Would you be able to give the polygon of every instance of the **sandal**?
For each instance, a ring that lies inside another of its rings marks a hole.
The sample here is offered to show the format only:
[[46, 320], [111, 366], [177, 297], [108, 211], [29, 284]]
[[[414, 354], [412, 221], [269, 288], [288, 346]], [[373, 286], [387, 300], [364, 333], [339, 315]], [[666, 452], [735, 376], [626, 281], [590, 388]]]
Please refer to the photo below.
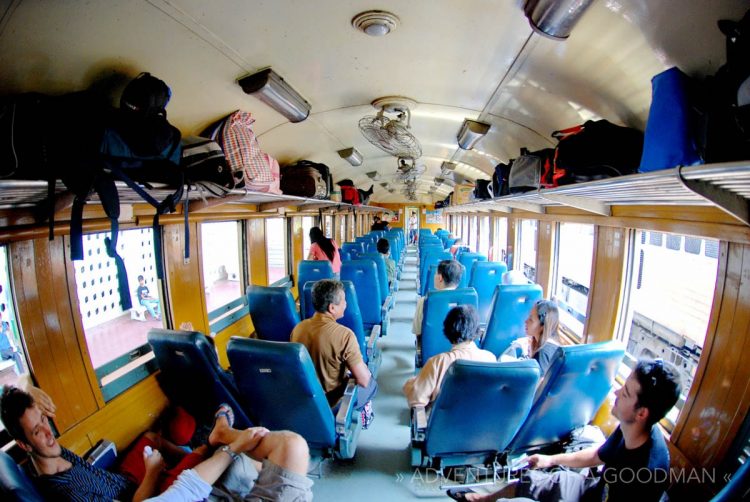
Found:
[[466, 497], [467, 494], [476, 493], [472, 489], [466, 488], [454, 488], [448, 490], [447, 493], [448, 496], [453, 499], [461, 502], [467, 500]]
[[226, 403], [222, 403], [217, 410], [214, 416], [215, 421], [222, 416], [226, 417], [226, 419], [230, 428], [233, 427], [235, 417], [234, 416], [233, 410], [230, 405]]

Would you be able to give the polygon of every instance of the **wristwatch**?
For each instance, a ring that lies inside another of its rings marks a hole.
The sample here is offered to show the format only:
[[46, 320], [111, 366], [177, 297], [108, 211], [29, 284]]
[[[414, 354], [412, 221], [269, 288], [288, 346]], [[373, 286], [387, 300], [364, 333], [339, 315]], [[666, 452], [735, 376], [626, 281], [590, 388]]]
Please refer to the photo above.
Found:
[[218, 450], [226, 453], [231, 457], [232, 461], [238, 460], [239, 456], [239, 455], [231, 450], [229, 446], [230, 445], [225, 445], [218, 449]]

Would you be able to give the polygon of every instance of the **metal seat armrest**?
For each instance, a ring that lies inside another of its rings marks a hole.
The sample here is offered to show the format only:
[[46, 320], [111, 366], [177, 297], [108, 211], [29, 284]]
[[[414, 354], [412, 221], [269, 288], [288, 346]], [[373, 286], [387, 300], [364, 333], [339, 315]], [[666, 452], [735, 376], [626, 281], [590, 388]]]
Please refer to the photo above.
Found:
[[367, 341], [367, 348], [366, 346], [368, 360], [371, 360], [374, 356], [376, 352], [379, 336], [380, 338], [381, 326], [379, 325], [374, 325], [370, 333], [369, 337]]
[[424, 406], [415, 406], [411, 408], [411, 416], [412, 438], [415, 441], [423, 441], [425, 436], [427, 425], [427, 414]]
[[335, 428], [337, 435], [341, 436], [346, 433], [357, 399], [358, 388], [354, 378], [349, 378], [344, 394], [342, 398], [340, 407], [336, 415], [335, 424]]

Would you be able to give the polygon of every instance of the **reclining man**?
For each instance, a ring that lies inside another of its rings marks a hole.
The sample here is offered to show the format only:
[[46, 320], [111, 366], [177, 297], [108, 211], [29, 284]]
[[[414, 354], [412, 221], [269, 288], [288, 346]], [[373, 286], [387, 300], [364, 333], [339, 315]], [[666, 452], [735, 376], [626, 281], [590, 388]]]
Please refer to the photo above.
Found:
[[350, 329], [337, 323], [344, 315], [347, 306], [343, 284], [336, 280], [318, 280], [312, 290], [312, 302], [316, 313], [310, 318], [299, 323], [292, 332], [290, 341], [303, 344], [307, 349], [315, 366], [316, 372], [330, 405], [335, 408], [345, 390], [348, 377], [347, 372], [352, 374], [358, 386], [358, 395], [355, 410], [362, 412], [362, 420], [363, 430], [368, 428], [374, 416], [372, 409], [371, 400], [377, 392], [377, 384], [364, 361], [356, 336]]
[[556, 466], [580, 468], [604, 465], [603, 475], [600, 479], [587, 477], [579, 473], [565, 470], [550, 473], [531, 470], [526, 472], [518, 482], [490, 495], [480, 495], [467, 490], [452, 490], [447, 493], [454, 499], [474, 501], [530, 500], [571, 502], [592, 500], [614, 502], [636, 501], [641, 502], [658, 502], [666, 488], [665, 484], [669, 479], [669, 452], [662, 433], [657, 424], [675, 404], [681, 392], [680, 375], [673, 366], [660, 360], [640, 360], [621, 388], [615, 391], [616, 398], [611, 414], [620, 421], [620, 425], [603, 445], [571, 453], [552, 455], [533, 455], [528, 458], [530, 468], [548, 468]]
[[[119, 473], [109, 472], [93, 466], [59, 444], [53, 433], [47, 415], [42, 411], [49, 406], [37, 405], [32, 395], [9, 385], [0, 398], [0, 414], [3, 423], [20, 448], [27, 452], [38, 474], [34, 481], [50, 499], [77, 501], [106, 500], [129, 500], [140, 501], [168, 488], [183, 471], [199, 464], [208, 448], [200, 448], [191, 454], [177, 453], [178, 448], [152, 432], [144, 434], [122, 460]], [[312, 500], [311, 481], [306, 476], [309, 454], [305, 440], [293, 432], [270, 432], [262, 428], [252, 428], [242, 432], [232, 428], [233, 412], [227, 405], [222, 405], [216, 415], [216, 421], [209, 437], [209, 446], [227, 445], [217, 450], [232, 458], [232, 467], [223, 479], [223, 487], [240, 497], [259, 497], [266, 500]], [[162, 451], [178, 458], [176, 465], [165, 473]], [[244, 452], [258, 462], [264, 462], [259, 476], [253, 461], [239, 454]], [[168, 500], [196, 500], [189, 497]], [[155, 452], [148, 455], [146, 445]]]

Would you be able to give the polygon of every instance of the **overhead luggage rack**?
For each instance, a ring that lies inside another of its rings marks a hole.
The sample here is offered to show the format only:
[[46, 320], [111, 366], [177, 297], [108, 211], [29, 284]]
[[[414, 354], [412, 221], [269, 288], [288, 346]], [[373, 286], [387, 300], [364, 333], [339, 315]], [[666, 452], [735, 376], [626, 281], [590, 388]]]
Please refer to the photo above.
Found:
[[[257, 192], [247, 192], [243, 190], [234, 190], [225, 198], [209, 197], [197, 189], [190, 189], [189, 194], [191, 212], [200, 208], [202, 202], [206, 201], [206, 206], [225, 204], [248, 204], [257, 206], [257, 211], [265, 211], [281, 207], [293, 207], [300, 211], [321, 209], [340, 210], [354, 210], [362, 212], [376, 212], [383, 211], [383, 207], [369, 206], [354, 206], [341, 202], [318, 199], [311, 199], [288, 195], [281, 195]], [[36, 207], [46, 199], [48, 190], [48, 182], [39, 180], [0, 180], [0, 210], [27, 209]], [[118, 190], [121, 204], [136, 204], [143, 203], [143, 199], [124, 183], [117, 181], [116, 185]], [[157, 199], [161, 200], [172, 193], [174, 189], [153, 184], [153, 188], [146, 188], [148, 192]], [[66, 188], [62, 182], [58, 180], [55, 186], [55, 193], [59, 195], [65, 192]], [[100, 203], [97, 196], [94, 192], [90, 199], [90, 203]]]
[[611, 216], [611, 206], [660, 205], [681, 206], [715, 206], [727, 212], [745, 224], [750, 226], [750, 161], [743, 161], [676, 168], [613, 178], [534, 191], [464, 204], [445, 208], [446, 213], [457, 213], [490, 210], [509, 212], [516, 210], [544, 213], [547, 207], [564, 206], [573, 207], [600, 215]]

